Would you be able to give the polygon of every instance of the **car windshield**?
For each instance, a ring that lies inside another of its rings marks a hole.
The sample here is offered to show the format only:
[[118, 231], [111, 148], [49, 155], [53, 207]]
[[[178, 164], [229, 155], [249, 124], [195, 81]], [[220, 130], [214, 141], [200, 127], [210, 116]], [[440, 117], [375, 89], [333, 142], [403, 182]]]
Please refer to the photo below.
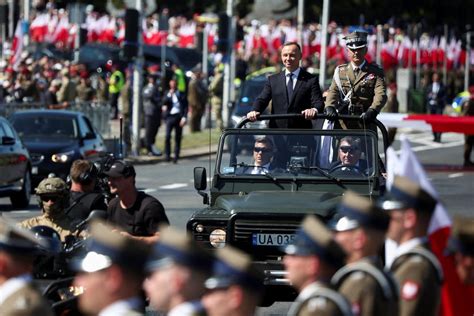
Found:
[[229, 130], [224, 134], [222, 144], [226, 144], [227, 150], [221, 151], [221, 156], [218, 160], [218, 172], [224, 176], [261, 176], [311, 178], [317, 177], [343, 179], [366, 179], [376, 174], [377, 162], [375, 158], [377, 151], [377, 142], [374, 133], [350, 130], [328, 130], [289, 131], [283, 132], [276, 130]]
[[42, 137], [66, 138], [68, 139], [77, 138], [79, 133], [75, 119], [71, 118], [38, 116], [20, 116], [13, 119], [13, 124], [21, 138]]

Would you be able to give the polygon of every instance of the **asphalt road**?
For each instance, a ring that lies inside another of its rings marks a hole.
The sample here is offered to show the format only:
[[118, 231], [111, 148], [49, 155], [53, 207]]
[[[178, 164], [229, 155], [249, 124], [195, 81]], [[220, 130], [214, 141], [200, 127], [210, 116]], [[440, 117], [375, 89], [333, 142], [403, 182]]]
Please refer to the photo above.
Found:
[[[418, 158], [426, 168], [430, 179], [450, 214], [461, 214], [472, 216], [472, 206], [474, 202], [474, 169], [468, 169], [462, 168], [462, 153], [464, 139], [463, 135], [451, 133], [443, 134], [443, 140], [441, 144], [433, 142], [431, 133], [425, 132], [414, 132], [410, 131], [407, 135]], [[136, 167], [137, 175], [137, 186], [160, 200], [163, 204], [172, 225], [184, 231], [186, 222], [192, 213], [202, 207], [202, 198], [195, 191], [193, 185], [193, 167], [198, 166], [205, 166], [209, 176], [214, 167], [214, 161], [210, 161], [208, 157], [180, 160], [178, 164], [162, 163], [151, 165], [140, 165]], [[0, 198], [0, 213], [4, 216], [16, 221], [37, 215], [39, 211], [36, 202], [36, 198], [32, 197], [30, 208], [23, 210], [11, 210], [8, 198]], [[258, 315], [284, 315], [288, 309], [289, 303], [276, 303], [272, 307], [260, 309]], [[399, 142], [395, 141], [394, 148], [399, 149]]]

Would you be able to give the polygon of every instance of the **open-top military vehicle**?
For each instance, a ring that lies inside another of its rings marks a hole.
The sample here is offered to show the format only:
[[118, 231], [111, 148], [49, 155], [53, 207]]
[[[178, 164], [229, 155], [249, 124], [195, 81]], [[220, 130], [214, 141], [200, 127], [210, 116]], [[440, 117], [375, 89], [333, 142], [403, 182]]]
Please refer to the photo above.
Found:
[[[267, 294], [265, 304], [273, 301], [294, 299], [294, 293], [286, 279], [282, 262], [283, 254], [280, 248], [293, 240], [295, 231], [304, 217], [309, 214], [315, 214], [326, 223], [336, 215], [335, 206], [346, 190], [350, 189], [363, 195], [374, 198], [380, 195], [384, 188], [383, 165], [378, 153], [385, 151], [386, 137], [386, 130], [379, 121], [374, 122], [382, 134], [380, 143], [374, 129], [339, 129], [329, 130], [307, 129], [262, 129], [242, 128], [249, 121], [245, 118], [236, 129], [226, 129], [220, 138], [210, 192], [204, 192], [207, 188], [206, 168], [196, 167], [194, 171], [194, 183], [206, 206], [192, 215], [187, 224], [187, 229], [196, 241], [210, 247], [219, 248], [229, 244], [244, 250], [253, 256], [256, 264], [264, 272]], [[261, 115], [258, 119], [294, 119], [298, 114], [286, 115]], [[251, 151], [240, 145], [247, 142], [250, 137], [256, 143]], [[347, 120], [360, 119], [353, 117], [343, 117]]]

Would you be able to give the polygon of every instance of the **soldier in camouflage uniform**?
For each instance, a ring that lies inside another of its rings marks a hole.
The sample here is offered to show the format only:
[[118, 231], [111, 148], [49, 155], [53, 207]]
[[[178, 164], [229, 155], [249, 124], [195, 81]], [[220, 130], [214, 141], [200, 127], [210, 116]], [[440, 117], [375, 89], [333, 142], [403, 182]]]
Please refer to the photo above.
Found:
[[[326, 98], [325, 107], [325, 114], [329, 116], [332, 120], [336, 119], [338, 114], [347, 114], [360, 116], [363, 123], [369, 123], [373, 121], [384, 106], [387, 100], [384, 72], [377, 64], [368, 62], [365, 58], [367, 51], [367, 33], [364, 31], [355, 31], [345, 37], [350, 62], [345, 64], [339, 65], [335, 70], [333, 79]], [[342, 127], [355, 128], [360, 128], [359, 124], [352, 122], [340, 122]]]
[[39, 205], [43, 213], [42, 215], [22, 221], [19, 225], [24, 228], [30, 228], [41, 225], [48, 226], [57, 231], [61, 237], [63, 243], [65, 240], [66, 236], [70, 235], [74, 229], [71, 219], [63, 212], [67, 208], [69, 201], [69, 191], [66, 184], [62, 179], [55, 177], [48, 177], [40, 182], [35, 191], [38, 197]]

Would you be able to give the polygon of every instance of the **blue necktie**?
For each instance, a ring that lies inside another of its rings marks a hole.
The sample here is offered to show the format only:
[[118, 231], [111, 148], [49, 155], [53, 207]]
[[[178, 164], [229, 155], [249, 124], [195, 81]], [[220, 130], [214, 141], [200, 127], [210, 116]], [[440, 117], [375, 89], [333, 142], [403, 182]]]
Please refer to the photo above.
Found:
[[288, 102], [290, 103], [293, 92], [293, 73], [286, 74], [289, 78], [287, 85]]
[[327, 135], [323, 136], [323, 141], [320, 153], [319, 166], [322, 168], [329, 168], [330, 164], [330, 150], [332, 141], [332, 137]]

